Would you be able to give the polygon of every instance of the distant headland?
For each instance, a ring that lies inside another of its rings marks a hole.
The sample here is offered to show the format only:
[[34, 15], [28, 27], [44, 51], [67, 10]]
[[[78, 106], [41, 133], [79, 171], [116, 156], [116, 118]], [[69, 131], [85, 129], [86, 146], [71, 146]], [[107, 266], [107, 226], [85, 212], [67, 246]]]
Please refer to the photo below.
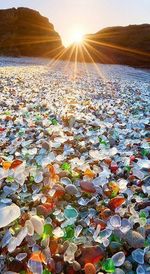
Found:
[[7, 56], [14, 56], [19, 57], [23, 56], [34, 57], [42, 57], [58, 59], [85, 62], [93, 62], [111, 64], [122, 64], [146, 68], [150, 68], [150, 24], [135, 25], [131, 25], [124, 27], [118, 26], [105, 28], [94, 34], [85, 35], [83, 44], [79, 45], [74, 45], [74, 44], [67, 48], [63, 46], [60, 35], [55, 30], [53, 24], [51, 24], [47, 18], [42, 16], [39, 12], [28, 8], [11, 8], [13, 9], [0, 10], [0, 55]]

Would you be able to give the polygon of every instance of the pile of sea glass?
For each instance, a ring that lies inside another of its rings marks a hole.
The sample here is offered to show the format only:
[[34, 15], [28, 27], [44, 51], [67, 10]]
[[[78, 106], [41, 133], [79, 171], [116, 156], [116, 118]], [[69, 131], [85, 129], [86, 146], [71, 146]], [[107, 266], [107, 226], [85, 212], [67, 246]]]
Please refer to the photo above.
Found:
[[5, 65], [0, 68], [0, 211], [0, 273], [41, 274], [70, 274], [79, 273], [92, 274], [96, 273], [137, 274], [150, 273], [150, 203], [149, 199], [150, 189], [150, 87], [148, 81], [149, 73], [126, 67], [100, 65], [94, 72], [94, 65], [78, 65], [78, 71], [70, 64], [61, 62], [55, 66], [43, 65]]

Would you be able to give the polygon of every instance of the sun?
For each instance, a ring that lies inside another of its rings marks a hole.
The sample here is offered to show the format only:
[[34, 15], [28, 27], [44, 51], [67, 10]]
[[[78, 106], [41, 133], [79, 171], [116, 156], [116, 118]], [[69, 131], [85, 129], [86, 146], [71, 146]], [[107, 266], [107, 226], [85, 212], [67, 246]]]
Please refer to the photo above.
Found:
[[75, 44], [79, 44], [83, 43], [84, 38], [84, 34], [81, 30], [75, 29], [77, 30], [72, 31], [70, 39], [70, 44], [75, 43]]
[[80, 44], [82, 43], [84, 38], [83, 39], [83, 35], [82, 31], [79, 30], [75, 31], [72, 35], [72, 39], [73, 43]]
[[76, 46], [81, 45], [85, 42], [84, 41], [86, 33], [86, 29], [83, 25], [77, 24], [73, 26], [71, 26], [67, 29], [66, 33], [63, 38], [63, 42], [66, 48], [67, 47], [68, 47], [72, 45], [73, 44], [78, 45]]

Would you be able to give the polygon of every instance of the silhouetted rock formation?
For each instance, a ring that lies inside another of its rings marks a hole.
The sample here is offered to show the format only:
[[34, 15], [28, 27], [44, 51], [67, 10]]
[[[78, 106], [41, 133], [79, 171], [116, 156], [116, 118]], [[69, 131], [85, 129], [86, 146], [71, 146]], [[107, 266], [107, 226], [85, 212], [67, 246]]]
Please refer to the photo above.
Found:
[[53, 57], [60, 53], [63, 48], [60, 36], [56, 31], [55, 33], [54, 27], [48, 20], [48, 19], [40, 15], [40, 13], [31, 9], [25, 8], [11, 8], [13, 9], [0, 10], [0, 55], [15, 56], [32, 56]]
[[54, 30], [54, 26], [50, 23], [46, 17], [41, 16], [39, 12], [26, 8], [11, 8], [13, 9], [0, 10], [0, 55], [13, 56], [26, 56], [39, 57], [60, 58], [66, 60], [85, 62], [95, 62], [111, 64], [123, 64], [150, 68], [150, 24], [136, 25], [132, 25], [125, 27], [114, 27], [106, 28], [94, 34], [86, 35], [84, 41], [83, 45], [72, 45], [66, 49], [63, 47], [59, 34]]
[[[79, 45], [78, 47], [74, 45], [70, 46], [67, 50], [66, 54], [64, 55], [64, 59], [68, 59], [72, 52], [71, 60], [77, 59], [78, 61], [95, 62], [113, 64], [124, 64], [133, 66], [137, 66], [150, 68], [150, 24], [145, 24], [141, 25], [132, 25], [125, 27], [114, 27], [106, 28], [100, 31], [95, 34], [86, 35], [84, 41], [83, 45]], [[74, 46], [79, 50], [72, 50]]]

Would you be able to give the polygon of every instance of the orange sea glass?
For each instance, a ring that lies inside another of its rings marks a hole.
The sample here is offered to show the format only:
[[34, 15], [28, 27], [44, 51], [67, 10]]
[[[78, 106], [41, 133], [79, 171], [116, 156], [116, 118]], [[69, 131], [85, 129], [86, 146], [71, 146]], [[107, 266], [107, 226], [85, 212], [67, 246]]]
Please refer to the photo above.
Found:
[[112, 199], [111, 199], [108, 205], [110, 209], [114, 210], [120, 206], [125, 202], [125, 198], [121, 197], [116, 197]]
[[96, 269], [94, 265], [90, 263], [86, 263], [88, 264], [85, 264], [84, 271], [85, 269], [85, 274], [96, 274]]

